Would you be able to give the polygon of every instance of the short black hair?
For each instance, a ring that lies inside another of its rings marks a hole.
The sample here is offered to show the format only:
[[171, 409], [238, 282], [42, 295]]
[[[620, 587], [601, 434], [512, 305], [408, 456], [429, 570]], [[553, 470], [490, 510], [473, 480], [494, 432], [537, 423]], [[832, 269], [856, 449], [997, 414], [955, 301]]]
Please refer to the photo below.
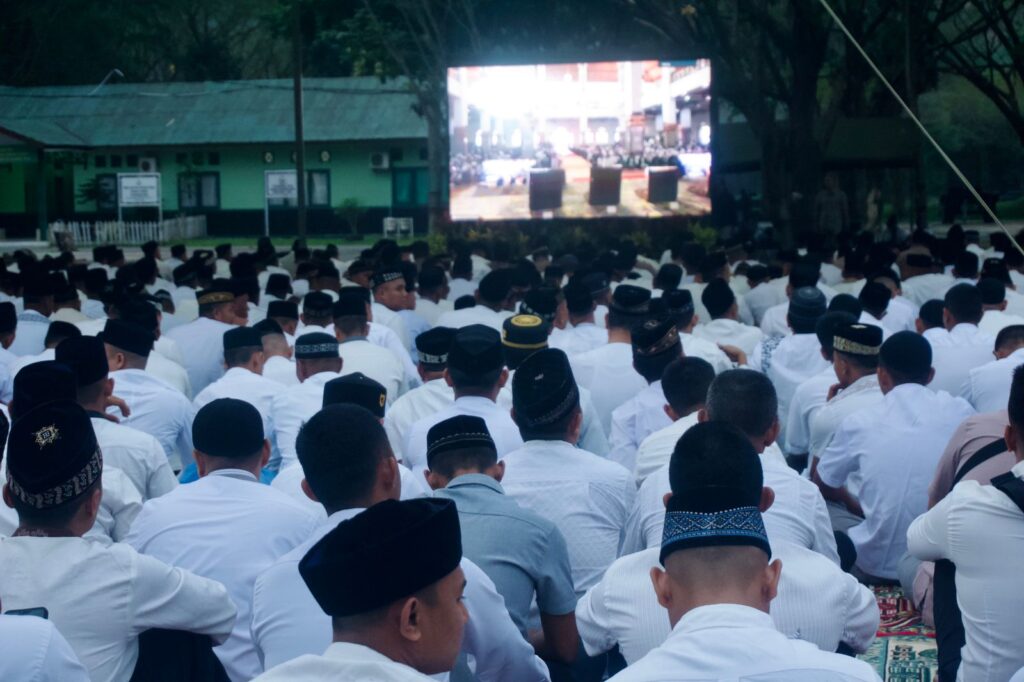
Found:
[[300, 429], [296, 442], [297, 455], [309, 487], [329, 513], [352, 506], [372, 491], [381, 459], [392, 455], [385, 431], [376, 417], [363, 407], [351, 404], [331, 404], [319, 411]]
[[707, 361], [696, 357], [681, 357], [671, 362], [662, 374], [662, 387], [666, 400], [676, 413], [681, 415], [703, 404], [706, 400], [708, 389], [715, 377], [714, 369]]
[[61, 528], [67, 526], [85, 503], [96, 488], [102, 485], [102, 474], [90, 486], [87, 490], [73, 500], [55, 507], [41, 510], [26, 504], [17, 497], [13, 495], [13, 506], [18, 515], [20, 525], [53, 528]]
[[608, 311], [607, 328], [621, 328], [631, 330], [636, 326], [644, 321], [646, 317], [645, 313], [635, 314], [629, 314], [618, 312], [613, 308]]
[[488, 390], [493, 388], [498, 381], [504, 367], [500, 367], [484, 374], [477, 375], [473, 375], [458, 369], [448, 366], [448, 372], [455, 390]]
[[682, 279], [683, 271], [681, 267], [672, 263], [668, 263], [661, 266], [654, 278], [653, 283], [653, 287], [665, 290], [673, 290], [678, 288]]
[[710, 420], [726, 422], [736, 427], [749, 437], [759, 437], [769, 430], [777, 417], [778, 403], [776, 391], [771, 381], [762, 373], [748, 369], [736, 369], [725, 371], [717, 376], [709, 387], [705, 407]]
[[680, 358], [682, 351], [682, 346], [680, 342], [675, 347], [653, 356], [642, 356], [634, 353], [633, 358], [633, 365], [636, 370], [648, 383], [652, 383], [661, 379], [666, 369], [671, 363]]
[[936, 299], [931, 299], [922, 304], [920, 308], [918, 317], [922, 320], [926, 329], [939, 328], [943, 328], [943, 317], [944, 301]]
[[526, 427], [521, 424], [519, 420], [515, 420], [520, 432], [521, 437], [524, 441], [537, 440], [560, 440], [565, 436], [571, 422], [575, 416], [581, 409], [578, 399], [575, 407], [558, 419], [542, 426]]
[[954, 265], [957, 277], [973, 279], [978, 277], [979, 261], [978, 257], [975, 253], [968, 251], [964, 251], [957, 256]]
[[839, 312], [846, 313], [852, 316], [855, 320], [858, 319], [863, 311], [863, 307], [858, 298], [850, 294], [844, 293], [839, 293], [830, 302], [827, 308], [828, 313]]
[[1019, 348], [1024, 346], [1024, 325], [1011, 325], [1000, 330], [996, 337], [994, 348], [995, 352], [1001, 349]]
[[232, 348], [224, 351], [225, 364], [230, 368], [243, 366], [249, 363], [253, 355], [258, 352], [262, 352], [262, 346], [246, 346]]
[[73, 324], [61, 321], [55, 321], [50, 323], [44, 339], [44, 345], [47, 347], [54, 347], [64, 340], [71, 338], [78, 338], [82, 336], [81, 330]]
[[840, 325], [856, 323], [858, 318], [847, 312], [835, 311], [831, 311], [826, 313], [816, 322], [815, 333], [823, 350], [830, 356], [833, 352], [833, 347], [835, 331]]
[[1018, 430], [1024, 429], [1024, 367], [1019, 366], [1014, 370], [1007, 407], [1008, 412], [1009, 422]]
[[954, 285], [946, 294], [944, 300], [944, 306], [957, 323], [966, 323], [977, 324], [984, 315], [982, 297], [980, 291], [976, 286], [965, 283]]
[[497, 461], [497, 454], [495, 450], [487, 447], [468, 447], [463, 449], [443, 451], [431, 457], [430, 470], [447, 478], [451, 479], [456, 471], [463, 470], [472, 470], [483, 471], [493, 466]]

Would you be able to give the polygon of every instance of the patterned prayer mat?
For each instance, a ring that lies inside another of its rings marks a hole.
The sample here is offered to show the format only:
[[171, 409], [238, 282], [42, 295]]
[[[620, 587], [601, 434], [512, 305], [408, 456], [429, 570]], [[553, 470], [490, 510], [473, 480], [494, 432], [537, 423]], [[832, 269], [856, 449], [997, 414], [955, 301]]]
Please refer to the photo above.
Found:
[[877, 638], [868, 651], [858, 657], [875, 667], [876, 671], [885, 682], [931, 682], [936, 679], [937, 655], [933, 629], [923, 625], [900, 587], [873, 587], [880, 611], [881, 621]]

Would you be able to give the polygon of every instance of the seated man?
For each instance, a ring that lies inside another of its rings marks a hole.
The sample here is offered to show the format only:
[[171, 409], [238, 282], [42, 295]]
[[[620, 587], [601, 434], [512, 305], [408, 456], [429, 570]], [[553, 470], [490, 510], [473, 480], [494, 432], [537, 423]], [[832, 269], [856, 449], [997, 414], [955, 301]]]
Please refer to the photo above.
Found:
[[[772, 489], [764, 488], [759, 457], [745, 435], [725, 423], [695, 425], [683, 438], [672, 458], [671, 492], [659, 560], [664, 569], [652, 568], [650, 574], [658, 602], [666, 610], [672, 630], [665, 641], [611, 680], [615, 682], [748, 679], [849, 682], [853, 680], [874, 681], [880, 679], [866, 662], [827, 652], [779, 631], [768, 610], [779, 593], [782, 561], [771, 561], [772, 551], [760, 512], [771, 505]], [[820, 604], [821, 594], [816, 594], [811, 601]]]
[[144, 631], [157, 628], [187, 631], [210, 636], [219, 643], [229, 635], [237, 612], [223, 585], [137, 553], [128, 544], [93, 542], [82, 537], [93, 525], [100, 505], [103, 462], [87, 412], [71, 400], [47, 403], [19, 416], [12, 427], [7, 459], [7, 481], [3, 490], [4, 501], [18, 512], [19, 526], [13, 537], [0, 538], [0, 601], [5, 611], [44, 608], [94, 681], [128, 682], [138, 659], [138, 636]]
[[[458, 506], [465, 554], [493, 580], [520, 632], [529, 639], [540, 656], [570, 663], [576, 658], [578, 642], [574, 613], [576, 599], [565, 540], [556, 525], [521, 507], [505, 494], [500, 484], [505, 464], [498, 461], [496, 448], [483, 419], [471, 416], [455, 416], [433, 426], [428, 433], [428, 464], [427, 479], [437, 498], [452, 499]], [[529, 630], [531, 604], [535, 598], [540, 611], [540, 629]]]

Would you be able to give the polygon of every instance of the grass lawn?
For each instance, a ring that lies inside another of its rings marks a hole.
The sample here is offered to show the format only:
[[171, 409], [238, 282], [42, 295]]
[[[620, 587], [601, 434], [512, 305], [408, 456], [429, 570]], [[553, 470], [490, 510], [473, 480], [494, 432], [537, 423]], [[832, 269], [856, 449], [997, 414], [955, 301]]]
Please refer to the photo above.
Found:
[[[355, 247], [368, 248], [381, 239], [381, 235], [368, 235], [357, 241], [348, 240], [345, 236], [340, 235], [335, 237], [325, 236], [311, 236], [306, 238], [307, 245], [311, 248], [321, 247], [330, 244], [334, 244], [340, 247]], [[255, 248], [257, 242], [261, 235], [252, 236], [208, 237], [186, 240], [184, 241], [190, 248], [212, 248], [221, 244], [229, 243], [234, 246]], [[290, 250], [293, 242], [297, 237], [293, 236], [289, 237], [272, 237], [273, 245], [280, 250]], [[409, 245], [416, 239], [406, 237], [396, 240], [399, 245]], [[180, 243], [172, 240], [169, 244]]]

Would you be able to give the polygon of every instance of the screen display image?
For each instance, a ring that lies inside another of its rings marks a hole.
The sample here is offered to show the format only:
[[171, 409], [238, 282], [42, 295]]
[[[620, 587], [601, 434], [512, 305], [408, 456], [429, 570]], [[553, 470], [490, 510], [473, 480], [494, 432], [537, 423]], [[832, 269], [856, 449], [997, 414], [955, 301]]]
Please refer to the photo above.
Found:
[[651, 61], [570, 63], [520, 66], [474, 66], [450, 68], [448, 74], [450, 157], [450, 212], [452, 220], [460, 221], [629, 216], [633, 217], [702, 216], [712, 210], [707, 188], [711, 166], [710, 63], [706, 60], [665, 62]]

